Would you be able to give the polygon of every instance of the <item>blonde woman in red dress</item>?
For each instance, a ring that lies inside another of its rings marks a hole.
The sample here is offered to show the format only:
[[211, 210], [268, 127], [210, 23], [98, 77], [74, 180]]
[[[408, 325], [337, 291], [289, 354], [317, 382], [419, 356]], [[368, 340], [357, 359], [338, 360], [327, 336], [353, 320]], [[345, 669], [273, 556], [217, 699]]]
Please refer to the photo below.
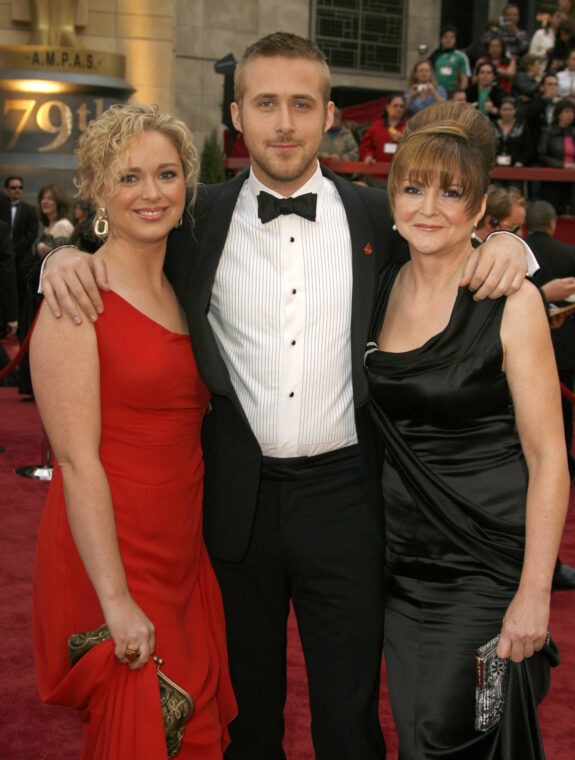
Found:
[[[237, 712], [228, 674], [223, 611], [219, 589], [202, 539], [202, 461], [200, 430], [210, 395], [199, 378], [190, 345], [185, 315], [163, 272], [167, 236], [186, 212], [186, 189], [195, 182], [197, 162], [191, 135], [183, 123], [151, 106], [131, 104], [113, 107], [89, 127], [78, 150], [79, 190], [97, 202], [100, 233], [109, 232], [106, 242], [94, 255], [106, 263], [111, 291], [102, 294], [106, 311], [95, 324], [55, 320], [42, 308], [30, 346], [35, 397], [57, 461], [39, 534], [34, 581], [34, 638], [38, 687], [43, 701], [77, 707], [84, 722], [84, 759], [102, 760], [161, 760], [168, 757], [154, 654], [164, 659], [163, 672], [192, 696], [196, 708], [185, 728], [179, 760], [221, 760], [227, 741], [227, 725]], [[67, 642], [71, 635], [94, 630], [106, 622], [112, 638], [96, 645], [71, 667]]]

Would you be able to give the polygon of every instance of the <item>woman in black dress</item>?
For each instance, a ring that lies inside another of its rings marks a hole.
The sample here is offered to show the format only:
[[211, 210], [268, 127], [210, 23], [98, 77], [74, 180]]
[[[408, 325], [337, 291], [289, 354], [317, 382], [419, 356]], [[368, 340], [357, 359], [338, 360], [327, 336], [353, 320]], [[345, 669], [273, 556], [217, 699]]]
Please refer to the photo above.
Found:
[[[370, 384], [372, 412], [386, 444], [383, 484], [386, 513], [386, 615], [385, 652], [390, 694], [403, 760], [539, 760], [544, 757], [535, 708], [548, 689], [550, 660], [559, 654], [547, 638], [552, 577], [567, 505], [569, 484], [562, 428], [559, 388], [546, 315], [538, 291], [527, 281], [513, 296], [478, 302], [459, 285], [473, 227], [484, 213], [486, 191], [496, 152], [492, 125], [467, 104], [449, 103], [430, 107], [413, 119], [393, 161], [388, 193], [398, 231], [409, 242], [411, 261], [384, 273], [366, 363]], [[499, 658], [492, 663], [495, 673], [505, 671], [503, 660], [513, 662], [486, 704], [476, 692], [475, 652], [493, 640]]]

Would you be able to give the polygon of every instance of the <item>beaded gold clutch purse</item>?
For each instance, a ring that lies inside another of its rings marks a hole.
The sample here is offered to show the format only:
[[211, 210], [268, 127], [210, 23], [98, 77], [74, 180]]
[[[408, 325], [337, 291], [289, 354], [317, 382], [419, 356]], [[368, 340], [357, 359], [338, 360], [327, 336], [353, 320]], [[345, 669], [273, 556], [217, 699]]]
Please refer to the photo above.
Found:
[[[180, 749], [186, 724], [191, 717], [194, 710], [194, 703], [191, 695], [161, 671], [163, 661], [160, 657], [152, 656], [156, 666], [159, 683], [161, 704], [168, 754], [169, 759], [175, 757]], [[68, 641], [68, 646], [70, 662], [72, 667], [95, 645], [111, 638], [108, 626], [104, 624], [95, 630], [71, 635]]]

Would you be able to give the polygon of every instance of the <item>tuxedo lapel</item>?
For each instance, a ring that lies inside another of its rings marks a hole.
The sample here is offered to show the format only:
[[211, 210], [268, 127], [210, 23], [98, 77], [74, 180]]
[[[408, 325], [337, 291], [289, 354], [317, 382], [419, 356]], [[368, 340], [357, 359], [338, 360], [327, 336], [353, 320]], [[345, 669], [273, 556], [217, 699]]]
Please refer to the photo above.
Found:
[[241, 409], [240, 404], [232, 385], [227, 368], [220, 353], [214, 334], [207, 317], [213, 284], [217, 269], [226, 241], [232, 217], [240, 190], [248, 174], [243, 173], [235, 179], [220, 185], [200, 188], [201, 195], [198, 200], [200, 214], [195, 234], [197, 250], [190, 284], [187, 310], [193, 347], [198, 368], [205, 383], [212, 392], [229, 397]]
[[[352, 296], [351, 340], [352, 374], [355, 406], [360, 406], [366, 399], [368, 391], [363, 365], [363, 358], [377, 281], [376, 252], [377, 243], [371, 216], [368, 211], [364, 198], [356, 185], [340, 178], [322, 166], [322, 173], [334, 182], [344, 205], [350, 232], [352, 255], [352, 275], [353, 279]], [[384, 197], [382, 192], [382, 210], [384, 202]]]

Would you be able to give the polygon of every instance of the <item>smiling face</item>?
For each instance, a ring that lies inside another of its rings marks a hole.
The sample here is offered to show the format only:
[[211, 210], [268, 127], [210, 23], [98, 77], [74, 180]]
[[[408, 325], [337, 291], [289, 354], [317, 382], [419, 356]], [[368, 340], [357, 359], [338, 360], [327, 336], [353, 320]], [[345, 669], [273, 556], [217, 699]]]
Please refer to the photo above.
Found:
[[252, 169], [256, 177], [266, 186], [285, 196], [291, 195], [298, 189], [314, 174], [317, 164], [317, 153], [324, 133], [333, 123], [333, 105], [331, 101], [326, 104], [323, 93], [324, 73], [318, 63], [305, 58], [270, 57], [257, 57], [249, 61], [245, 68], [241, 101], [230, 104], [233, 124], [242, 133], [250, 155]]
[[458, 180], [445, 189], [436, 182], [426, 186], [406, 176], [394, 196], [393, 205], [393, 215], [398, 231], [408, 242], [412, 254], [428, 255], [455, 256], [464, 255], [469, 250], [471, 233], [474, 226], [484, 213], [485, 198], [480, 209], [473, 214], [468, 213], [467, 200], [462, 195], [462, 187]]
[[503, 15], [504, 19], [512, 26], [516, 26], [519, 21], [519, 10], [515, 5], [511, 5], [504, 8]]
[[56, 218], [58, 209], [56, 200], [54, 198], [52, 191], [46, 190], [43, 194], [40, 202], [41, 212], [49, 219]]
[[157, 131], [149, 130], [128, 140], [125, 170], [119, 185], [112, 196], [98, 199], [98, 205], [107, 207], [110, 226], [110, 240], [124, 240], [133, 245], [149, 244], [164, 240], [181, 217], [184, 209], [186, 188], [181, 160], [175, 146], [167, 136]]

